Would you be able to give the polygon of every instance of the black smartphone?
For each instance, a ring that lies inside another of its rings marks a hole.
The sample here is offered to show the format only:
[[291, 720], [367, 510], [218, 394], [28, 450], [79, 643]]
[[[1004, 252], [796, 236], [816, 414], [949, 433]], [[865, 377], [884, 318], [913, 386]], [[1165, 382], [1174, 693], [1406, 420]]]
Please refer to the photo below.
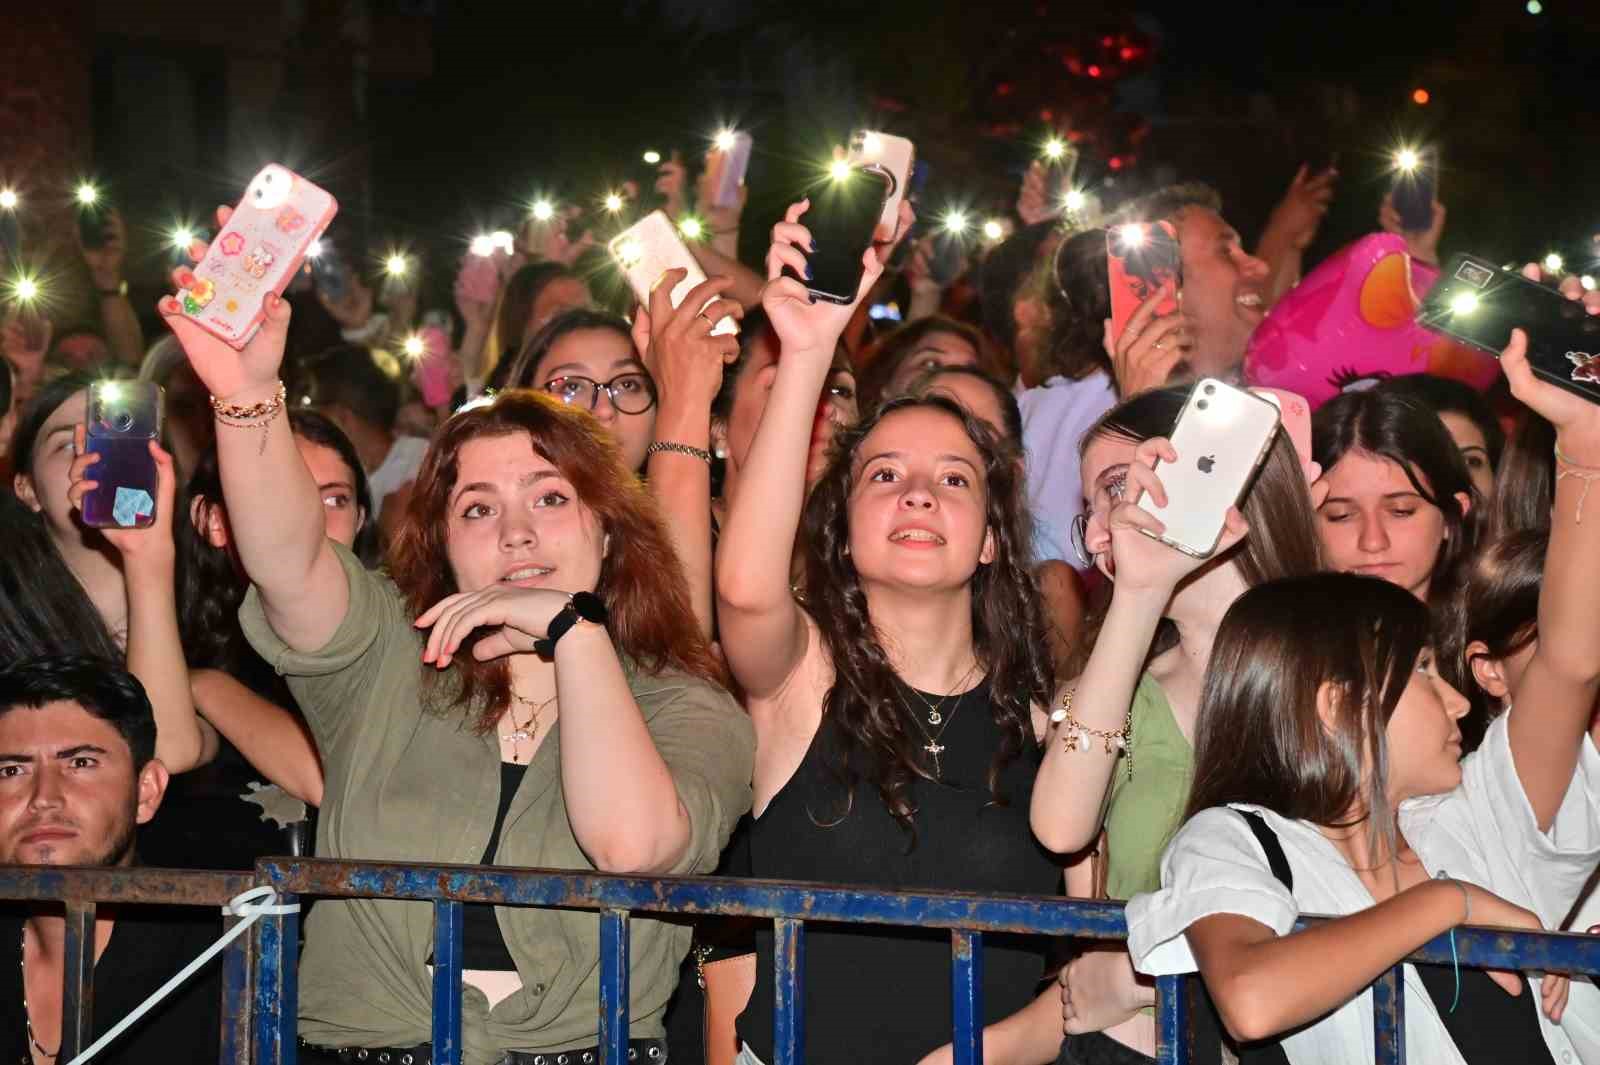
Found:
[[1592, 401], [1600, 404], [1600, 316], [1589, 315], [1580, 301], [1569, 300], [1555, 290], [1480, 257], [1459, 254], [1449, 259], [1439, 280], [1416, 311], [1418, 324], [1496, 356], [1509, 344], [1512, 328], [1522, 328], [1528, 336], [1530, 366], [1537, 376]]
[[153, 382], [111, 380], [92, 383], [88, 393], [86, 423], [86, 449], [100, 456], [87, 475], [98, 485], [83, 496], [81, 511], [83, 524], [93, 527], [147, 527], [154, 522], [158, 487], [157, 470], [148, 446], [161, 437], [164, 401], [164, 391]]
[[803, 280], [813, 297], [839, 304], [849, 304], [855, 301], [864, 270], [863, 255], [872, 243], [876, 224], [893, 185], [893, 179], [881, 168], [869, 165], [852, 168], [828, 179], [827, 185], [810, 193], [810, 206], [800, 221], [811, 233], [814, 249], [806, 252], [811, 277]]
[[1437, 198], [1439, 161], [1437, 148], [1428, 147], [1414, 150], [1404, 150], [1397, 155], [1391, 192], [1393, 205], [1400, 217], [1403, 229], [1408, 232], [1424, 232], [1431, 228], [1433, 221], [1433, 204]]

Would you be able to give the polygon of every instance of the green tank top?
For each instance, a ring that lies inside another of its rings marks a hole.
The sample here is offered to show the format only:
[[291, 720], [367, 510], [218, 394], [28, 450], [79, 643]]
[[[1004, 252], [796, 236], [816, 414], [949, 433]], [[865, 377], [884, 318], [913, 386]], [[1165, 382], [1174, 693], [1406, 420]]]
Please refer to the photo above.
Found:
[[1110, 898], [1123, 900], [1160, 889], [1160, 859], [1169, 840], [1175, 832], [1187, 800], [1194, 767], [1193, 749], [1177, 725], [1168, 701], [1158, 682], [1147, 671], [1141, 678], [1132, 702], [1132, 741], [1133, 771], [1131, 780], [1121, 759], [1115, 770], [1105, 820], [1107, 839], [1106, 891]]

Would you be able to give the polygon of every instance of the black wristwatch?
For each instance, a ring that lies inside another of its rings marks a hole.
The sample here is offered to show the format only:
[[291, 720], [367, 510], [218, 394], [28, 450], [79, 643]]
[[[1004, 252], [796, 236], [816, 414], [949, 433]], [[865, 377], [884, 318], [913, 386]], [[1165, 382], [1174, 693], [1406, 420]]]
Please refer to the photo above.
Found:
[[603, 600], [592, 592], [579, 592], [572, 595], [568, 602], [549, 624], [546, 637], [534, 642], [534, 651], [543, 657], [551, 658], [557, 641], [580, 620], [602, 625], [608, 621], [608, 611]]

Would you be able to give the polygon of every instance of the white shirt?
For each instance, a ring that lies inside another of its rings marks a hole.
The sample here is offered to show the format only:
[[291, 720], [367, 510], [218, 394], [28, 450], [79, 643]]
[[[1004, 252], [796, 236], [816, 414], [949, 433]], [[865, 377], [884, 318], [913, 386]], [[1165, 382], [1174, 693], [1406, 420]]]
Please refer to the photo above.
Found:
[[1072, 549], [1070, 526], [1083, 509], [1079, 451], [1085, 432], [1117, 402], [1110, 375], [1098, 370], [1079, 381], [1053, 376], [1042, 386], [1023, 391], [1018, 398], [1022, 418], [1028, 494], [1034, 518], [1036, 555], [1039, 562], [1058, 558], [1080, 569], [1085, 565]]
[[430, 442], [420, 437], [401, 435], [396, 437], [381, 465], [369, 474], [368, 480], [373, 502], [373, 513], [370, 517], [375, 520], [381, 512], [385, 498], [395, 491], [414, 481]]
[[[1512, 762], [1504, 714], [1491, 724], [1481, 748], [1463, 760], [1463, 783], [1451, 793], [1405, 802], [1400, 813], [1402, 831], [1428, 872], [1467, 880], [1537, 913], [1548, 927], [1561, 921], [1600, 856], [1600, 754], [1586, 737], [1574, 777], [1549, 833], [1540, 833]], [[1260, 810], [1281, 843], [1293, 875], [1293, 895], [1272, 874], [1260, 845], [1239, 813], [1214, 808], [1197, 814], [1178, 832], [1162, 858], [1162, 890], [1136, 897], [1128, 903], [1129, 947], [1136, 970], [1152, 975], [1193, 972], [1197, 969], [1184, 932], [1194, 921], [1223, 912], [1249, 917], [1285, 936], [1301, 914], [1345, 915], [1373, 906], [1371, 894], [1339, 851], [1312, 825]], [[1343, 1065], [1374, 1060], [1372, 993], [1368, 989], [1321, 1021], [1282, 1039], [1292, 1065]], [[1524, 991], [1523, 1002], [1538, 1013], [1545, 1040], [1557, 1065], [1600, 1064], [1600, 991], [1575, 979], [1562, 1024], [1552, 1026], [1542, 1012], [1536, 987]], [[1407, 1059], [1415, 1062], [1464, 1063], [1413, 967], [1405, 966]]]

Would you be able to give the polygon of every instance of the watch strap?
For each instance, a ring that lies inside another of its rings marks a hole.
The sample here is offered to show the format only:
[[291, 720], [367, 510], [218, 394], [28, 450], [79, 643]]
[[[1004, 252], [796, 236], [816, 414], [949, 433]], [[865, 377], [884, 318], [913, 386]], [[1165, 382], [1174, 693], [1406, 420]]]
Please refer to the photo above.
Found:
[[554, 616], [547, 629], [547, 636], [534, 642], [534, 651], [542, 657], [552, 658], [556, 643], [580, 620], [604, 625], [608, 618], [608, 610], [600, 597], [590, 592], [573, 593], [566, 605]]

